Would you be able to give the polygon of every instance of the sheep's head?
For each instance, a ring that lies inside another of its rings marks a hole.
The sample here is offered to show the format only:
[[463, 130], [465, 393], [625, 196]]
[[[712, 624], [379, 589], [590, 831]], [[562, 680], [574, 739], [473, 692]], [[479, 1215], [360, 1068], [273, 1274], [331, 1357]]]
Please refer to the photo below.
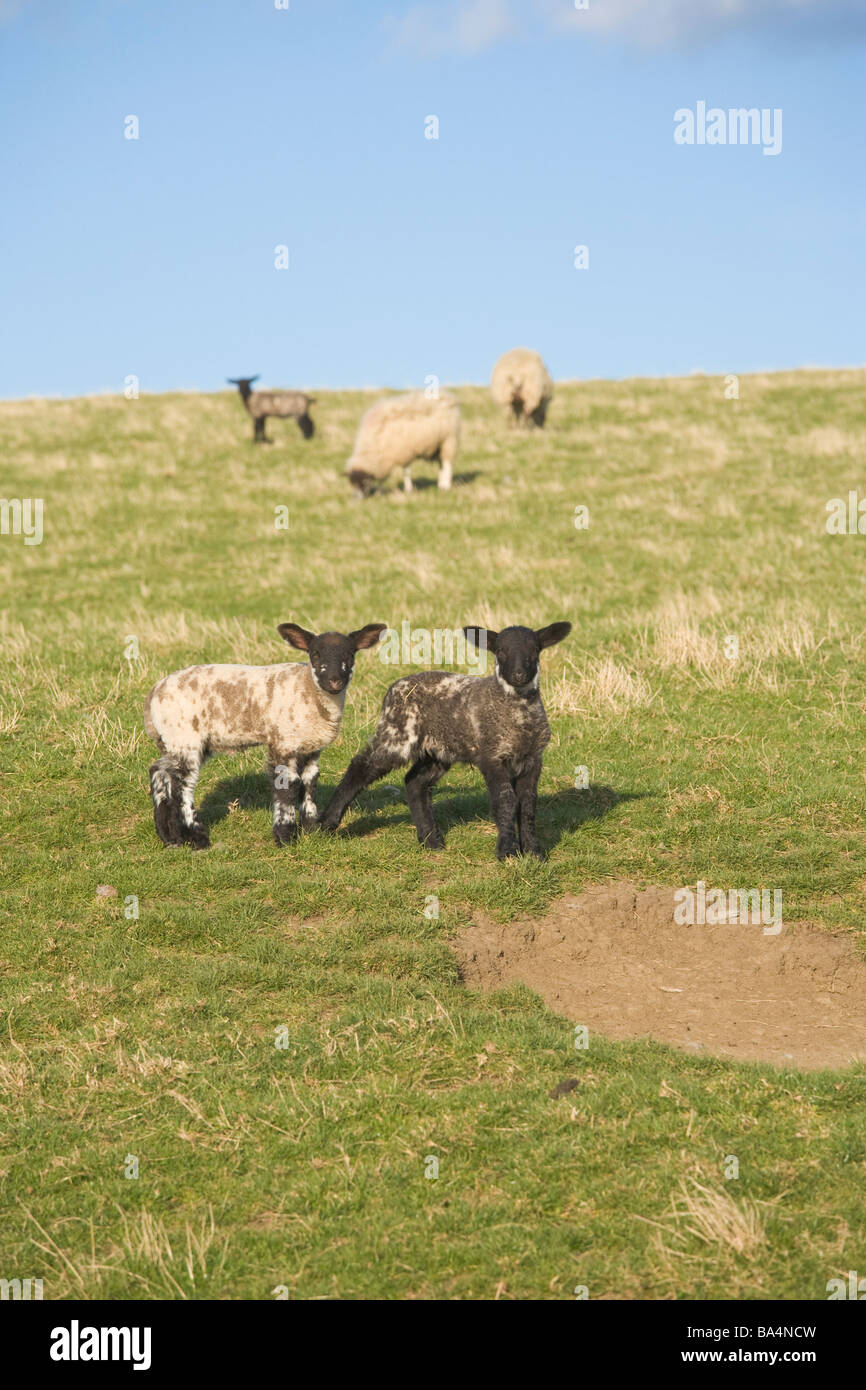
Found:
[[238, 387], [241, 397], [245, 400], [250, 396], [252, 384], [259, 379], [258, 374], [250, 378], [227, 379], [228, 383]]
[[304, 438], [309, 439], [313, 436], [315, 429], [314, 423], [308, 412], [298, 417], [297, 422], [299, 428]]
[[570, 622], [558, 622], [537, 630], [519, 626], [512, 626], [497, 632], [482, 627], [465, 627], [463, 631], [467, 638], [477, 646], [493, 653], [495, 658], [495, 673], [500, 685], [509, 695], [529, 696], [538, 689], [540, 651], [561, 641], [572, 631]]
[[348, 634], [329, 632], [317, 635], [291, 623], [281, 623], [277, 630], [287, 643], [296, 648], [308, 652], [312, 677], [319, 689], [330, 695], [337, 694], [345, 690], [352, 676], [356, 651], [375, 646], [388, 625], [379, 623], [369, 624]]

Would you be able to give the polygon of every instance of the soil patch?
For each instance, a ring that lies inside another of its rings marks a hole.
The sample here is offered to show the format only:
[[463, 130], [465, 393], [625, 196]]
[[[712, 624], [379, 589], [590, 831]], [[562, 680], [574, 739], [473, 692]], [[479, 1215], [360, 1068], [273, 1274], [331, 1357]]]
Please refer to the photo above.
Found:
[[850, 938], [801, 924], [784, 925], [779, 935], [764, 935], [760, 925], [678, 925], [674, 920], [674, 890], [621, 883], [590, 888], [578, 896], [565, 896], [537, 921], [521, 919], [503, 926], [478, 911], [454, 944], [467, 985], [489, 991], [519, 981], [536, 991], [553, 1010], [612, 1039], [650, 1037], [687, 1051], [806, 1069], [838, 1068], [866, 1058], [866, 962], [856, 954]]

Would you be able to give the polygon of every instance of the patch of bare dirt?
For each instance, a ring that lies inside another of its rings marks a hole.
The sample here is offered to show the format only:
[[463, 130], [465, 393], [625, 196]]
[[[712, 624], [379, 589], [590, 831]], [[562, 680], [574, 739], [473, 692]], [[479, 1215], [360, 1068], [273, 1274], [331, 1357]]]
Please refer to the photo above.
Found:
[[805, 1069], [838, 1068], [866, 1058], [866, 963], [856, 954], [849, 937], [801, 924], [784, 925], [779, 936], [765, 936], [760, 925], [678, 925], [674, 920], [674, 890], [623, 883], [590, 888], [578, 896], [565, 896], [537, 921], [522, 919], [503, 926], [478, 912], [455, 944], [465, 983], [488, 991], [520, 981], [538, 993], [553, 1010], [612, 1039], [649, 1037], [696, 1054], [707, 1053], [742, 1061], [752, 1060]]

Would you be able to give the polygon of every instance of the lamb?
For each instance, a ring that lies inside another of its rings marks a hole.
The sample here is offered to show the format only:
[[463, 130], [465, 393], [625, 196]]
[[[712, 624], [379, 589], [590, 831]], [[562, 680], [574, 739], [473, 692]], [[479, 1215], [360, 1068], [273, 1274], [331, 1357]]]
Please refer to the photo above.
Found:
[[396, 468], [403, 468], [403, 485], [406, 493], [412, 492], [411, 465], [416, 458], [439, 460], [438, 487], [444, 490], [451, 487], [453, 465], [459, 444], [460, 426], [459, 404], [452, 395], [445, 393], [430, 399], [424, 392], [413, 392], [381, 400], [368, 409], [360, 423], [352, 454], [346, 465], [346, 471], [357, 498], [365, 497]]
[[501, 356], [494, 367], [491, 380], [491, 392], [496, 403], [504, 408], [509, 424], [521, 427], [544, 426], [547, 410], [553, 395], [553, 382], [540, 356], [535, 351], [517, 347]]
[[251, 378], [227, 379], [229, 384], [236, 385], [244, 405], [254, 421], [253, 443], [270, 442], [265, 435], [266, 420], [269, 416], [295, 419], [305, 439], [310, 439], [314, 433], [314, 424], [309, 412], [310, 405], [314, 403], [315, 398], [299, 391], [278, 390], [274, 391], [252, 391], [251, 386], [259, 377], [255, 376]]
[[542, 649], [562, 641], [572, 629], [569, 622], [557, 622], [538, 630], [515, 625], [498, 632], [476, 627], [463, 628], [468, 640], [495, 655], [495, 675], [482, 677], [433, 671], [398, 679], [386, 692], [378, 725], [370, 743], [352, 759], [321, 820], [321, 829], [335, 832], [348, 806], [359, 792], [397, 767], [412, 764], [405, 778], [406, 797], [421, 846], [437, 851], [445, 846], [433, 817], [431, 788], [456, 761], [477, 766], [485, 780], [498, 833], [497, 854], [500, 860], [522, 853], [542, 857], [535, 835], [537, 788], [550, 731], [539, 692], [539, 655]]
[[346, 692], [357, 651], [375, 646], [386, 624], [372, 623], [347, 634], [328, 632], [316, 635], [292, 623], [282, 623], [277, 629], [287, 644], [309, 653], [309, 663], [283, 663], [265, 666], [222, 664], [187, 668], [163, 678], [149, 691], [144, 708], [145, 729], [163, 754], [149, 767], [156, 831], [165, 845], [189, 844], [195, 850], [209, 847], [209, 835], [194, 807], [194, 791], [202, 765], [213, 754], [265, 744], [268, 749], [268, 773], [273, 789], [273, 836], [279, 846], [295, 839], [299, 832], [296, 811], [302, 788], [301, 824], [310, 829], [318, 820], [315, 796], [319, 755], [339, 734]]

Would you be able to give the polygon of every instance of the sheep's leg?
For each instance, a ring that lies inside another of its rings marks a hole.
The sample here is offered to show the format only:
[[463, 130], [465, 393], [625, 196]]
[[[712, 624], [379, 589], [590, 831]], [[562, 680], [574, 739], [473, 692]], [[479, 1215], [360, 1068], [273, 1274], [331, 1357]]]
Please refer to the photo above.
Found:
[[438, 487], [442, 490], [447, 490], [451, 488], [453, 475], [453, 460], [454, 452], [452, 448], [444, 446], [440, 454], [440, 469], [438, 477]]
[[432, 805], [432, 788], [448, 769], [449, 765], [432, 758], [422, 758], [414, 763], [404, 780], [407, 800], [419, 841], [425, 848], [436, 850], [444, 848], [444, 840], [435, 823]]
[[265, 442], [265, 417], [256, 417], [254, 421], [254, 443]]
[[299, 833], [297, 810], [302, 782], [298, 772], [297, 761], [292, 757], [283, 757], [271, 750], [268, 772], [273, 792], [273, 837], [278, 846], [282, 846], [296, 839]]
[[352, 759], [329, 803], [320, 821], [320, 828], [327, 831], [335, 831], [348, 807], [358, 794], [368, 786], [407, 762], [409, 758], [398, 753], [387, 753], [371, 743]]
[[204, 760], [198, 750], [190, 750], [180, 758], [178, 770], [179, 802], [182, 840], [194, 849], [207, 849], [210, 844], [209, 836], [194, 807], [194, 794], [201, 768]]
[[318, 759], [320, 755], [320, 751], [309, 756], [300, 769], [301, 780], [303, 788], [303, 799], [301, 807], [301, 826], [306, 829], [313, 829], [318, 823], [318, 814], [316, 802], [316, 791], [319, 772]]
[[479, 766], [486, 783], [490, 799], [492, 815], [497, 827], [497, 856], [500, 860], [516, 855], [519, 851], [516, 827], [517, 798], [510, 779], [501, 764], [493, 764], [486, 763]]
[[150, 786], [154, 809], [154, 818], [156, 831], [163, 843], [168, 846], [180, 845], [183, 841], [180, 813], [180, 795], [179, 770], [176, 759], [169, 755], [165, 755], [152, 763], [149, 770]]
[[513, 787], [517, 802], [516, 818], [520, 852], [544, 858], [537, 842], [535, 831], [537, 800], [537, 788], [542, 766], [540, 758], [528, 765], [520, 775], [514, 779]]
[[411, 494], [413, 490], [413, 486], [411, 474], [411, 463], [404, 466], [403, 479], [403, 488], [405, 493]]

